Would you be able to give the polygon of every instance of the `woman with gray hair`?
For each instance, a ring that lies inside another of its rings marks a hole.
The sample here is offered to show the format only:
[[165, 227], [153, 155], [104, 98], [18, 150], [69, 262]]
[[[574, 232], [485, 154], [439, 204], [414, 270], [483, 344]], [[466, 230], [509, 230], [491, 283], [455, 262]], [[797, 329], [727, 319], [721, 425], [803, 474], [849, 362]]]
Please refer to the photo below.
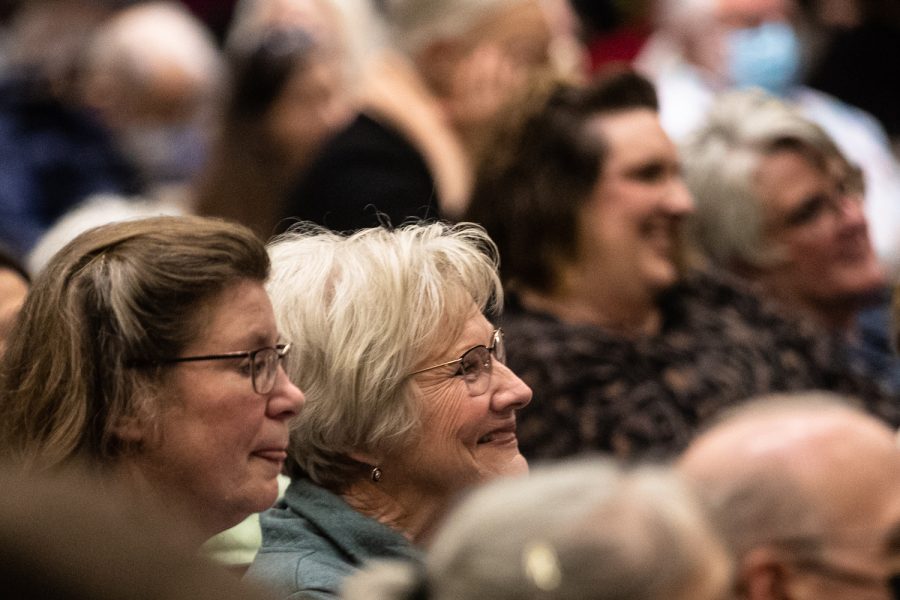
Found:
[[208, 537], [271, 505], [278, 495], [277, 478], [286, 457], [289, 419], [298, 413], [304, 398], [279, 365], [291, 346], [282, 341], [264, 285], [270, 262], [263, 246], [247, 228], [201, 217], [158, 217], [104, 225], [84, 232], [60, 250], [35, 279], [14, 328], [0, 367], [0, 456], [35, 472], [51, 472], [84, 462], [135, 492], [137, 498], [187, 519], [198, 528], [198, 537]]
[[690, 491], [672, 472], [656, 467], [642, 467], [629, 472], [610, 462], [598, 460], [557, 464], [535, 470], [529, 478], [497, 482], [475, 492], [456, 508], [437, 534], [422, 568], [383, 561], [347, 580], [344, 592], [345, 600], [472, 600], [486, 598], [494, 600], [719, 600], [728, 596], [732, 564], [722, 544], [713, 534]]
[[287, 369], [294, 381], [305, 387], [308, 400], [303, 417], [292, 428], [289, 467], [293, 480], [282, 501], [261, 516], [264, 543], [247, 575], [270, 585], [283, 598], [334, 598], [343, 578], [372, 558], [417, 559], [417, 549], [454, 497], [468, 487], [499, 476], [525, 474], [528, 466], [517, 447], [516, 410], [530, 402], [531, 390], [506, 366], [502, 333], [482, 313], [499, 309], [502, 298], [495, 247], [481, 228], [471, 225], [411, 224], [395, 230], [375, 227], [347, 237], [309, 226], [284, 234], [270, 246], [274, 274], [269, 286], [281, 330], [296, 341]]

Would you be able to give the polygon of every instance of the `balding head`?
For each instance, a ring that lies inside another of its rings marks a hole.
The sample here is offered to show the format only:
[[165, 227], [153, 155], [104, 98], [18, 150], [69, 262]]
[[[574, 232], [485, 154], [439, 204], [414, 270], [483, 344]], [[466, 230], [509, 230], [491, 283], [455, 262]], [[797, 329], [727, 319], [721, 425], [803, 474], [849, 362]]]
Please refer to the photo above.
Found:
[[[837, 398], [820, 392], [800, 395], [768, 397], [747, 404], [698, 437], [681, 458], [679, 468], [696, 483], [713, 514], [714, 520], [742, 564], [745, 588], [770, 590], [773, 584], [804, 581], [803, 597], [850, 597], [834, 582], [836, 565], [841, 567], [841, 584], [852, 574], [859, 585], [880, 587], [892, 554], [886, 546], [900, 524], [900, 450], [891, 429]], [[747, 592], [747, 597], [771, 597], [766, 594], [756, 595]], [[765, 575], [765, 585], [757, 585], [761, 576]]]

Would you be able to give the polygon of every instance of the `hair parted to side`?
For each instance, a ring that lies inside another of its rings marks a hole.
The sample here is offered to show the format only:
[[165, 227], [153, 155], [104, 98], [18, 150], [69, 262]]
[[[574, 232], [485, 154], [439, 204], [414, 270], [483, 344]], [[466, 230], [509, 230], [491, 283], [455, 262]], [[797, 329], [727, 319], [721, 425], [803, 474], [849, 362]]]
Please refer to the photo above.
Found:
[[288, 470], [299, 476], [298, 468], [316, 483], [337, 491], [368, 472], [349, 454], [362, 451], [374, 455], [409, 444], [418, 431], [419, 412], [415, 387], [408, 374], [427, 356], [435, 355], [453, 343], [473, 310], [498, 312], [503, 300], [497, 269], [496, 247], [481, 227], [471, 224], [407, 224], [393, 230], [382, 227], [362, 230], [348, 237], [303, 222], [269, 244], [273, 272], [268, 287], [281, 332], [294, 343], [284, 365], [290, 378], [305, 390], [304, 415], [293, 424]]
[[430, 547], [423, 571], [405, 564], [378, 563], [346, 581], [343, 597], [349, 600], [398, 600], [411, 597], [411, 590], [423, 591], [418, 597], [430, 600], [506, 599], [653, 600], [660, 598], [703, 600], [720, 597], [730, 580], [731, 564], [721, 543], [715, 538], [690, 490], [669, 470], [657, 467], [643, 467], [629, 471], [598, 457], [536, 468], [529, 477], [503, 480], [488, 484], [471, 494], [449, 515]]
[[617, 71], [596, 79], [585, 87], [566, 82], [536, 80], [518, 107], [514, 108], [488, 144], [476, 180], [466, 219], [483, 225], [497, 244], [503, 260], [501, 275], [505, 284], [519, 285], [540, 291], [550, 291], [556, 284], [560, 265], [575, 260], [579, 241], [574, 234], [581, 207], [586, 204], [602, 172], [606, 152], [603, 140], [585, 125], [590, 121], [612, 113], [643, 108], [658, 111], [657, 96], [651, 82], [631, 71]]
[[114, 435], [114, 426], [127, 417], [153, 420], [162, 400], [155, 395], [162, 374], [159, 367], [133, 368], [137, 364], [178, 355], [186, 344], [200, 332], [207, 301], [231, 284], [247, 279], [263, 282], [268, 274], [269, 261], [263, 245], [247, 228], [215, 219], [182, 216], [149, 218], [103, 225], [81, 234], [59, 251], [36, 278], [23, 307], [0, 369], [0, 453], [34, 468], [52, 468], [77, 458], [107, 464], [127, 449]]
[[772, 153], [784, 150], [795, 150], [824, 168], [838, 163], [849, 169], [849, 163], [825, 131], [802, 115], [797, 109], [758, 89], [731, 92], [721, 97], [713, 106], [704, 125], [690, 136], [681, 149], [686, 183], [695, 200], [696, 211], [688, 219], [689, 236], [714, 263], [725, 268], [740, 266], [764, 268], [779, 260], [781, 249], [772, 247], [764, 238], [764, 211], [755, 186], [761, 160]]

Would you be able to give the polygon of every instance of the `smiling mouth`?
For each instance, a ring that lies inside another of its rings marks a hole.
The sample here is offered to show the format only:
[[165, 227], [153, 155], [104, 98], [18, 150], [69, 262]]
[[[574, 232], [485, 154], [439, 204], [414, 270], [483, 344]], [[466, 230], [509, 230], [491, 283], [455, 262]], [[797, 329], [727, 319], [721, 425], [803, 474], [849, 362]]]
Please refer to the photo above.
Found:
[[285, 450], [275, 449], [268, 449], [257, 451], [252, 453], [253, 456], [258, 457], [273, 462], [283, 463], [287, 457], [287, 453]]
[[478, 445], [495, 443], [496, 444], [502, 444], [517, 441], [515, 426], [493, 430], [476, 440]]

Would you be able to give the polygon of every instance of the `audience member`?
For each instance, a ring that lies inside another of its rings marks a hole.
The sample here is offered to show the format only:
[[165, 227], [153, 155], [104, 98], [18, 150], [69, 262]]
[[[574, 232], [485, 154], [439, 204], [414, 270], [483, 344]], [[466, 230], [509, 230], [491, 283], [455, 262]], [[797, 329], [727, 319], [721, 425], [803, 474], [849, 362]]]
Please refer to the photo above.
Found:
[[85, 104], [95, 112], [112, 133], [117, 145], [137, 169], [144, 185], [148, 188], [169, 184], [184, 184], [202, 167], [206, 159], [214, 107], [222, 91], [224, 70], [215, 41], [208, 29], [178, 2], [153, 0], [122, 9], [102, 24], [91, 40], [84, 60], [81, 86]]
[[470, 188], [473, 157], [487, 127], [496, 119], [498, 112], [531, 72], [549, 67], [552, 32], [540, 0], [506, 0], [423, 2], [416, 0], [392, 0], [385, 4], [391, 47], [382, 49], [370, 62], [361, 85], [361, 114], [327, 144], [289, 197], [288, 215], [312, 221], [336, 230], [352, 230], [390, 222], [396, 226], [408, 218], [458, 218], [465, 207]]
[[284, 199], [290, 186], [307, 167], [327, 138], [348, 122], [352, 115], [349, 83], [346, 78], [348, 52], [336, 11], [329, 0], [302, 0], [311, 14], [270, 24], [245, 23], [262, 18], [252, 11], [240, 12], [233, 26], [229, 57], [231, 77], [229, 98], [225, 105], [216, 143], [208, 167], [200, 176], [195, 200], [198, 213], [225, 217], [249, 226], [265, 240], [273, 234], [278, 220], [285, 215]]
[[713, 105], [706, 123], [690, 137], [682, 149], [686, 180], [697, 204], [691, 236], [718, 267], [725, 268], [757, 285], [761, 293], [774, 298], [790, 311], [810, 317], [848, 343], [849, 358], [863, 375], [878, 378], [890, 385], [893, 395], [900, 391], [900, 361], [894, 357], [889, 338], [889, 294], [883, 269], [873, 251], [864, 210], [861, 174], [846, 159], [824, 131], [788, 105], [758, 89], [728, 93]]
[[510, 130], [495, 140], [492, 160], [482, 166], [468, 218], [484, 225], [498, 246], [503, 260], [502, 276], [510, 292], [510, 307], [502, 322], [510, 340], [509, 363], [535, 391], [535, 401], [521, 413], [519, 431], [522, 452], [528, 459], [558, 457], [588, 450], [611, 451], [622, 457], [679, 450], [688, 442], [698, 425], [722, 408], [760, 393], [818, 388], [847, 388], [866, 393], [872, 409], [900, 424], [897, 405], [846, 371], [832, 342], [811, 324], [785, 319], [777, 309], [757, 298], [735, 277], [691, 267], [683, 249], [683, 223], [693, 210], [693, 201], [683, 181], [676, 149], [659, 124], [653, 86], [638, 74], [623, 72], [599, 79], [585, 89], [561, 84], [539, 91], [510, 121]]
[[295, 351], [286, 364], [290, 376], [309, 394], [303, 415], [292, 428], [288, 473], [294, 478], [281, 502], [261, 515], [263, 544], [247, 576], [270, 585], [280, 597], [335, 598], [343, 578], [373, 558], [393, 558], [417, 561], [420, 547], [456, 495], [470, 486], [500, 476], [526, 473], [527, 465], [517, 448], [516, 411], [530, 401], [531, 391], [505, 364], [503, 336], [481, 313], [498, 308], [502, 298], [493, 245], [481, 229], [473, 226], [412, 225], [392, 230], [374, 227], [348, 237], [315, 228], [297, 229], [276, 240], [270, 248], [274, 273], [269, 286], [281, 330], [295, 341]]
[[102, 226], [85, 232], [61, 249], [35, 279], [13, 331], [0, 371], [0, 454], [34, 472], [51, 471], [81, 460], [121, 481], [151, 504], [157, 504], [197, 527], [198, 535], [208, 537], [271, 505], [277, 497], [277, 476], [285, 459], [288, 440], [287, 420], [298, 412], [304, 398], [279, 366], [291, 345], [282, 343], [264, 284], [270, 264], [264, 247], [247, 228], [198, 217], [159, 217]]
[[29, 278], [27, 273], [21, 265], [6, 251], [0, 246], [0, 356], [2, 356], [9, 339], [10, 333], [29, 288]]
[[451, 513], [430, 547], [424, 568], [386, 563], [374, 566], [348, 580], [344, 597], [348, 600], [399, 600], [413, 598], [424, 600], [527, 600], [722, 600], [731, 585], [731, 562], [721, 542], [714, 536], [691, 492], [668, 470], [647, 467], [626, 471], [609, 462], [596, 459], [540, 468], [526, 479], [500, 481], [475, 492]]
[[138, 510], [131, 494], [88, 470], [66, 469], [63, 473], [49, 474], [24, 473], [8, 466], [0, 471], [0, 583], [6, 600], [93, 600], [106, 599], [129, 600], [262, 600], [266, 595], [197, 557], [193, 543], [175, 523], [143, 506]]
[[783, 598], [807, 600], [895, 598], [898, 592], [897, 570], [900, 565], [900, 455], [894, 430], [826, 393], [812, 393], [792, 396], [777, 396], [744, 405], [697, 438], [681, 458], [679, 467], [696, 486], [712, 515], [714, 524], [738, 560], [737, 597], [756, 600]]
[[660, 0], [658, 29], [636, 62], [641, 70], [651, 75], [659, 90], [661, 105], [661, 121], [668, 134], [679, 142], [701, 123], [718, 93], [733, 88], [759, 87], [796, 103], [807, 117], [824, 128], [850, 160], [863, 168], [867, 182], [866, 213], [872, 226], [872, 236], [878, 255], [896, 277], [900, 272], [900, 203], [900, 167], [893, 156], [884, 131], [872, 116], [833, 97], [802, 85], [803, 48], [797, 29], [795, 0]]
[[45, 0], [40, 2], [24, 2], [18, 10], [6, 36], [4, 64], [0, 80], [0, 242], [8, 247], [18, 260], [22, 260], [40, 235], [61, 215], [87, 196], [97, 193], [135, 194], [141, 190], [137, 175], [118, 150], [105, 126], [85, 109], [78, 90], [80, 62], [89, 39], [99, 23], [121, 3], [117, 0]]

